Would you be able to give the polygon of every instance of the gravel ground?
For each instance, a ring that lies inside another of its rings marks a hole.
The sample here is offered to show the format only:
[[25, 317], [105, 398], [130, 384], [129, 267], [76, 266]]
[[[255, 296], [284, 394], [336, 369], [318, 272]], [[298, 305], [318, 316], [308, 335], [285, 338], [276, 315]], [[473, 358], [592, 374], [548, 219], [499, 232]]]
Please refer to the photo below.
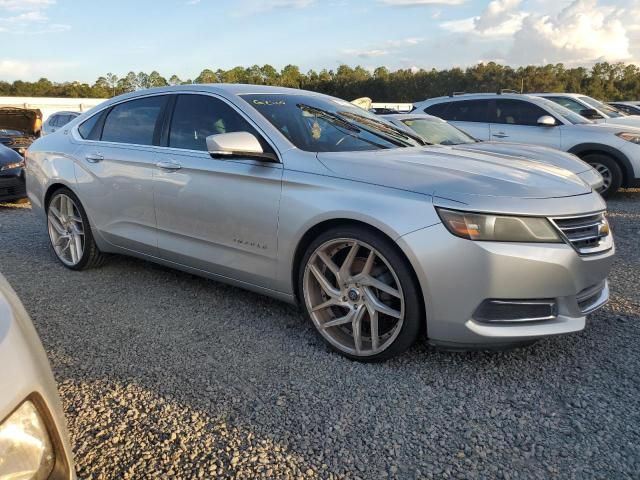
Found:
[[532, 347], [497, 353], [446, 353], [418, 344], [410, 352], [383, 364], [357, 364], [328, 351], [295, 308], [258, 295], [137, 260], [114, 256], [102, 269], [76, 273], [59, 266], [48, 249], [45, 230], [27, 206], [0, 207], [0, 235], [3, 247], [0, 268], [24, 301], [48, 351], [67, 415], [80, 478], [363, 478], [563, 478], [640, 478], [640, 275], [640, 190], [621, 193], [608, 205], [619, 252], [611, 277], [612, 301], [603, 311], [592, 316], [584, 333], [540, 341]]

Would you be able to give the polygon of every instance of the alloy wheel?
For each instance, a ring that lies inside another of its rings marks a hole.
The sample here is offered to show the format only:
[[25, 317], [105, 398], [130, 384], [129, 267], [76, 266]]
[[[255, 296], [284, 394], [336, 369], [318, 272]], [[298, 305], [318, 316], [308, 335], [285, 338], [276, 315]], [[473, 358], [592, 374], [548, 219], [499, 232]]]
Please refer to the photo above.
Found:
[[390, 263], [381, 253], [365, 242], [349, 238], [341, 238], [327, 241], [318, 247], [308, 259], [303, 278], [304, 300], [312, 321], [324, 338], [340, 351], [356, 356], [372, 356], [384, 351], [394, 342], [402, 328], [405, 315], [405, 304], [404, 295], [397, 275]]
[[83, 220], [77, 205], [72, 198], [65, 194], [61, 193], [54, 196], [49, 205], [47, 215], [49, 236], [55, 252], [58, 257], [65, 265], [74, 266], [78, 264], [83, 256], [85, 240]]
[[603, 178], [604, 182], [604, 185], [601, 191], [605, 191], [609, 189], [612, 183], [613, 179], [613, 174], [607, 166], [600, 163], [592, 163], [591, 166], [597, 171], [598, 171]]

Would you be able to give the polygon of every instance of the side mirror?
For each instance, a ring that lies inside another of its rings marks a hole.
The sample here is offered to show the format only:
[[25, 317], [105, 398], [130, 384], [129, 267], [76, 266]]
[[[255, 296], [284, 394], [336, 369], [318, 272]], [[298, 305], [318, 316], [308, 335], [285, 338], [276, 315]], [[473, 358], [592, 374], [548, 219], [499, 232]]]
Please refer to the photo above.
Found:
[[543, 115], [537, 119], [537, 125], [539, 126], [552, 127], [557, 125], [556, 121], [552, 116], [548, 115]]
[[206, 137], [207, 150], [213, 158], [223, 158], [238, 157], [253, 158], [265, 161], [275, 162], [277, 159], [273, 154], [264, 152], [259, 140], [252, 134], [248, 132], [233, 132], [213, 135]]
[[584, 117], [588, 119], [600, 119], [605, 118], [600, 114], [599, 114], [597, 110], [587, 108], [589, 109], [584, 109], [580, 110], [579, 114]]

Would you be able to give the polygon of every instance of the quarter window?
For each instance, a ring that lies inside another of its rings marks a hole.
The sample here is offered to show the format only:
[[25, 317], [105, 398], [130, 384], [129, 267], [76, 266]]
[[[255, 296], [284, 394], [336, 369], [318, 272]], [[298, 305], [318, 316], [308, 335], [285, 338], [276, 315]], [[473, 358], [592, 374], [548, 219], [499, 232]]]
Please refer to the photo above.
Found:
[[495, 123], [504, 124], [522, 125], [527, 126], [536, 126], [538, 119], [542, 116], [549, 115], [548, 112], [534, 104], [520, 100], [496, 100], [496, 116]]
[[105, 120], [101, 139], [104, 141], [122, 143], [145, 145], [152, 145], [156, 124], [165, 100], [165, 96], [154, 96], [129, 101], [117, 105], [110, 111]]
[[185, 95], [178, 95], [173, 114], [169, 134], [169, 146], [175, 148], [207, 151], [206, 137], [211, 135], [235, 132], [249, 132], [260, 140], [265, 151], [272, 151], [263, 141], [261, 137], [252, 126], [226, 103], [210, 96], [190, 94]]
[[425, 113], [432, 115], [437, 117], [444, 118], [445, 113], [451, 102], [443, 102], [445, 103], [440, 103], [428, 106], [424, 110]]

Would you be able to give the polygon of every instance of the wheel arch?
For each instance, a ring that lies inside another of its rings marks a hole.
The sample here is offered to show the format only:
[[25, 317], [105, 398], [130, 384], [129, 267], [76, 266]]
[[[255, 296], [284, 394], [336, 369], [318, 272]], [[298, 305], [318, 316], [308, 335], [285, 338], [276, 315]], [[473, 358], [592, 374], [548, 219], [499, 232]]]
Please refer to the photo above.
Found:
[[382, 236], [388, 240], [394, 246], [410, 268], [413, 279], [417, 286], [420, 297], [419, 302], [422, 309], [422, 315], [424, 319], [422, 323], [422, 328], [426, 330], [426, 308], [422, 286], [419, 277], [416, 272], [415, 267], [406, 253], [394, 239], [386, 232], [379, 228], [364, 221], [350, 218], [334, 218], [321, 221], [308, 228], [297, 243], [293, 256], [291, 274], [291, 283], [295, 300], [299, 304], [301, 304], [298, 280], [299, 271], [301, 267], [302, 259], [307, 249], [316, 237], [329, 229], [342, 226], [359, 226]]
[[581, 158], [587, 155], [592, 154], [599, 154], [609, 156], [620, 165], [623, 175], [622, 187], [628, 187], [634, 178], [634, 170], [630, 160], [624, 153], [613, 147], [607, 145], [596, 143], [584, 143], [573, 146], [567, 151]]
[[55, 192], [63, 188], [65, 188], [71, 191], [75, 194], [72, 187], [62, 182], [56, 181], [49, 185], [46, 190], [43, 199], [43, 207], [46, 213], [46, 211], [49, 201]]

